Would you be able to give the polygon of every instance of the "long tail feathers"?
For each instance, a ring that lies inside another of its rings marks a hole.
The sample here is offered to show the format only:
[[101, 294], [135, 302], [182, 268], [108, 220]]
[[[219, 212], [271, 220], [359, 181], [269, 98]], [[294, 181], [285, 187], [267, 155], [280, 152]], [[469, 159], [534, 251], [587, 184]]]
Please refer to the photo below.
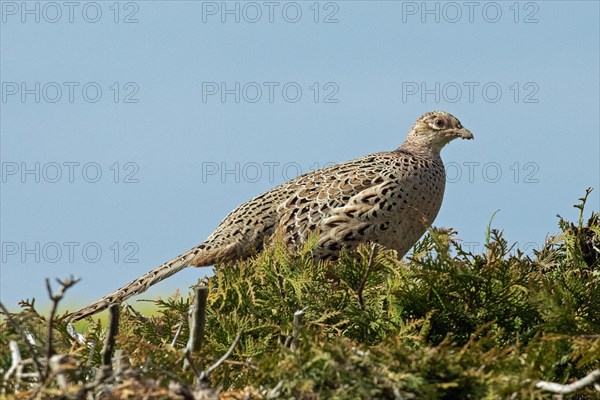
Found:
[[153, 285], [167, 278], [191, 265], [200, 266], [211, 265], [212, 263], [207, 261], [201, 265], [192, 261], [197, 261], [196, 253], [198, 253], [198, 249], [193, 249], [167, 262], [155, 269], [147, 273], [141, 277], [122, 287], [113, 293], [90, 305], [76, 312], [69, 314], [68, 317], [71, 321], [76, 321], [107, 309], [112, 304], [118, 304], [128, 299], [133, 296], [144, 292]]

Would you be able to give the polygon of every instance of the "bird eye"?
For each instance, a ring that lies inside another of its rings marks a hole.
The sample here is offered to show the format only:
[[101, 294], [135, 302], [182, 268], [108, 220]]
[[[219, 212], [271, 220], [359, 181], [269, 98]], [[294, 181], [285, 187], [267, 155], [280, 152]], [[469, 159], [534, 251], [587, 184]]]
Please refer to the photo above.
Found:
[[434, 121], [434, 123], [435, 127], [439, 128], [443, 128], [444, 126], [444, 121], [442, 119], [438, 119]]

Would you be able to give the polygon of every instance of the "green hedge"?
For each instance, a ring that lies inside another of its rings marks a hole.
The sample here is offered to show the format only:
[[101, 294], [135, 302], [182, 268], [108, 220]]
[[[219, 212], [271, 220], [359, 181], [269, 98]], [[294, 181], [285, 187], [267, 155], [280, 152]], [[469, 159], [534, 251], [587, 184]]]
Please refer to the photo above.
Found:
[[[552, 395], [535, 388], [536, 381], [571, 382], [600, 367], [600, 217], [595, 212], [587, 222], [583, 218], [585, 198], [576, 207], [581, 209], [581, 218], [574, 224], [559, 219], [560, 234], [548, 239], [542, 249], [529, 256], [510, 246], [498, 231], [489, 228], [483, 253], [473, 254], [464, 249], [452, 230], [432, 229], [416, 246], [407, 261], [398, 261], [392, 251], [366, 244], [354, 252], [344, 252], [337, 262], [315, 263], [310, 256], [310, 246], [292, 255], [279, 244], [244, 262], [216, 266], [216, 275], [201, 282], [209, 288], [206, 316], [206, 333], [201, 350], [192, 356], [198, 368], [205, 368], [224, 355], [239, 330], [242, 338], [227, 361], [212, 372], [209, 384], [225, 398], [344, 399], [551, 399]], [[192, 299], [175, 296], [155, 302], [159, 308], [155, 315], [144, 317], [122, 310], [117, 346], [129, 356], [133, 371], [126, 379], [107, 382], [107, 398], [168, 398], [168, 381], [192, 384], [193, 372], [182, 369], [183, 351], [188, 338], [187, 311]], [[31, 395], [38, 391], [38, 398], [64, 398], [75, 393], [83, 383], [93, 381], [106, 328], [91, 318], [85, 332], [86, 344], [79, 344], [68, 334], [64, 317], [54, 320], [56, 352], [69, 355], [70, 368], [64, 370], [71, 385], [67, 391], [59, 390], [52, 378], [41, 388], [29, 378], [17, 382], [14, 375], [0, 384], [4, 396]], [[36, 337], [34, 351], [43, 356], [46, 337], [45, 317], [38, 315], [32, 303], [23, 302], [23, 311], [12, 316], [22, 329]], [[32, 355], [13, 325], [4, 320], [0, 328], [0, 367], [5, 374], [12, 362], [7, 343], [17, 340], [23, 359]], [[295, 311], [305, 311], [297, 349], [289, 349]], [[600, 393], [590, 386], [569, 397], [575, 399], [600, 398]]]

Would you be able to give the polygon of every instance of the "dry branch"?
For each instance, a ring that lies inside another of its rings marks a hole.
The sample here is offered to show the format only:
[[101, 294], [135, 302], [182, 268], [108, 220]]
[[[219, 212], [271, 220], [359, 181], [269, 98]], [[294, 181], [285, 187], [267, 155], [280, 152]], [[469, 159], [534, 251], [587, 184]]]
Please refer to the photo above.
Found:
[[299, 340], [300, 330], [303, 322], [303, 318], [305, 314], [305, 309], [295, 311], [294, 316], [294, 322], [293, 326], [292, 339], [290, 347], [291, 350], [294, 351], [298, 349], [300, 344]]
[[585, 377], [577, 381], [570, 384], [565, 385], [557, 383], [552, 382], [542, 381], [538, 382], [535, 387], [542, 390], [551, 392], [557, 394], [567, 394], [575, 392], [579, 390], [596, 382], [600, 381], [600, 370], [594, 370], [589, 374]]
[[4, 380], [7, 381], [14, 372], [16, 371], [22, 360], [21, 357], [17, 342], [13, 340], [9, 341], [9, 346], [11, 354], [11, 365], [7, 372], [6, 372], [4, 376]]
[[231, 345], [225, 354], [211, 366], [201, 373], [199, 377], [199, 381], [207, 380], [212, 372], [213, 371], [226, 361], [233, 351], [235, 347], [239, 341], [241, 336], [242, 331], [238, 331], [236, 336]]
[[192, 352], [198, 351], [201, 347], [204, 335], [206, 320], [206, 306], [208, 294], [208, 287], [204, 286], [196, 287], [193, 306], [190, 311], [190, 327], [189, 340], [187, 346]]
[[[60, 286], [57, 294], [53, 293], [48, 277], [45, 281], [48, 294], [52, 302], [51, 308], [47, 323], [47, 332], [46, 355], [47, 360], [50, 360], [53, 355], [55, 355], [55, 351], [53, 345], [53, 323], [55, 318], [58, 305], [67, 290], [74, 285], [79, 282], [80, 279], [76, 279], [71, 277], [64, 281], [56, 279]], [[44, 376], [47, 376], [49, 367], [49, 363], [47, 362]]]
[[0, 301], [0, 308], [8, 321], [12, 325], [15, 330], [21, 337], [24, 343], [27, 347], [31, 356], [32, 361], [36, 368], [38, 375], [42, 379], [44, 375], [44, 369], [37, 358], [37, 352], [29, 340], [27, 333], [25, 333], [21, 327], [12, 317], [9, 312], [4, 305]]
[[107, 369], [109, 372], [112, 371], [112, 355], [114, 351], [115, 343], [115, 338], [118, 333], [119, 329], [119, 322], [120, 310], [118, 305], [114, 304], [109, 307], [109, 319], [108, 330], [101, 353], [102, 367]]
[[107, 334], [101, 353], [101, 360], [102, 364], [99, 369], [94, 381], [86, 384], [75, 394], [75, 399], [85, 399], [88, 392], [96, 388], [112, 375], [112, 356], [115, 345], [115, 338], [118, 333], [119, 327], [119, 316], [120, 312], [119, 305], [113, 303], [109, 308], [109, 321]]

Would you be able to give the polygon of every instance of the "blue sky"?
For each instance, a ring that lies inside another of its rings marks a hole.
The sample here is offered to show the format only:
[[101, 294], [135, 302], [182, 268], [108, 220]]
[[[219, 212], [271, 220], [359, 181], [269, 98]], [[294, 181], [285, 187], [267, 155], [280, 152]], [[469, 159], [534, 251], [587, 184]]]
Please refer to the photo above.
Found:
[[[589, 186], [597, 187], [590, 198], [588, 212], [599, 209], [600, 178], [599, 99], [599, 3], [595, 1], [482, 2], [416, 2], [386, 1], [288, 2], [112, 1], [57, 3], [2, 1], [0, 79], [2, 83], [0, 156], [2, 162], [0, 299], [13, 310], [20, 299], [36, 297], [40, 306], [48, 305], [43, 278], [78, 276], [83, 280], [67, 294], [69, 309], [91, 302], [204, 240], [231, 208], [309, 169], [399, 147], [412, 123], [424, 112], [439, 109], [451, 112], [475, 134], [475, 141], [455, 141], [442, 151], [449, 173], [444, 203], [434, 225], [455, 228], [463, 242], [481, 252], [486, 224], [497, 209], [493, 226], [504, 231], [508, 240], [525, 249], [540, 248], [546, 236], [558, 231], [556, 213], [574, 219], [578, 212], [572, 206]], [[184, 290], [211, 269], [187, 269], [138, 298], [149, 298]]]

